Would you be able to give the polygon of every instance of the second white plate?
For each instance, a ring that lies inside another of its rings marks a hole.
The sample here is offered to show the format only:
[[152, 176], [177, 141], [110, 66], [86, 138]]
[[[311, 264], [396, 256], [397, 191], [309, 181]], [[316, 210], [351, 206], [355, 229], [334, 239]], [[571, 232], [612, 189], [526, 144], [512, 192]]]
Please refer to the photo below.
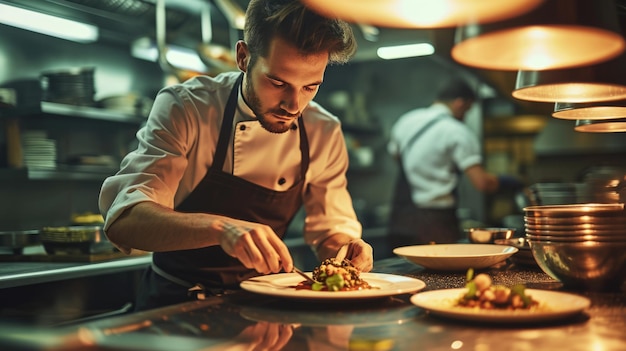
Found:
[[573, 294], [547, 290], [527, 289], [525, 293], [540, 303], [540, 308], [536, 310], [488, 310], [455, 306], [456, 300], [466, 291], [465, 287], [456, 289], [447, 289], [424, 292], [413, 295], [410, 300], [415, 305], [440, 316], [463, 320], [486, 322], [511, 323], [544, 322], [560, 319], [580, 313], [590, 306], [590, 300], [584, 297]]

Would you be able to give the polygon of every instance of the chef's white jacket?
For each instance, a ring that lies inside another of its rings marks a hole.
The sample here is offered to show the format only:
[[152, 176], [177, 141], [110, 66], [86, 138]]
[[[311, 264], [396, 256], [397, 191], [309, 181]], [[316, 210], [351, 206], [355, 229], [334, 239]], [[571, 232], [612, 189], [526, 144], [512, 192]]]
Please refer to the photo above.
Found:
[[[179, 205], [204, 177], [212, 163], [227, 98], [239, 72], [228, 72], [215, 77], [199, 76], [182, 83], [164, 88], [158, 93], [145, 126], [137, 132], [138, 147], [123, 159], [118, 173], [106, 179], [102, 186], [99, 201], [100, 210], [105, 216], [104, 231], [128, 208], [140, 202], [151, 201], [170, 208]], [[310, 149], [310, 161], [303, 190], [303, 202], [306, 214], [304, 233], [305, 242], [314, 247], [327, 237], [336, 233], [344, 233], [356, 238], [360, 238], [362, 228], [356, 217], [347, 187], [346, 171], [348, 166], [348, 155], [339, 120], [312, 100], [302, 113]], [[225, 160], [224, 171], [270, 189], [280, 191], [289, 189], [299, 178], [301, 155], [298, 129], [293, 129], [281, 134], [270, 133], [261, 126], [243, 99], [240, 90], [232, 137]]]

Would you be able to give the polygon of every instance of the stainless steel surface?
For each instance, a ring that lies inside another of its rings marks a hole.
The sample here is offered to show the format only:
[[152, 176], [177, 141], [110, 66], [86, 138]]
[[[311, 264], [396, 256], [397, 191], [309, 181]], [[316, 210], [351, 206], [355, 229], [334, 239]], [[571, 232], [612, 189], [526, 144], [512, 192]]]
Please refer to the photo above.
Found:
[[537, 206], [531, 206], [524, 208], [526, 218], [535, 217], [549, 218], [558, 217], [576, 218], [580, 216], [602, 216], [607, 224], [612, 220], [623, 221], [626, 216], [623, 203], [614, 204], [582, 203], [580, 204], [541, 205]]
[[147, 267], [151, 261], [151, 255], [140, 255], [103, 262], [91, 263], [75, 263], [64, 262], [60, 263], [40, 262], [6, 262], [0, 263], [0, 289], [44, 283], [102, 274], [109, 274], [123, 271], [141, 269]]
[[[468, 322], [460, 322], [432, 316], [409, 302], [409, 295], [347, 303], [312, 302], [307, 304], [239, 291], [201, 301], [197, 301], [55, 329], [21, 328], [15, 325], [3, 325], [0, 329], [0, 347], [28, 346], [29, 350], [178, 350], [245, 350], [260, 349], [287, 350], [529, 350], [535, 351], [565, 349], [572, 351], [621, 351], [626, 349], [626, 296], [625, 291], [610, 293], [564, 290], [562, 285], [539, 270], [507, 264], [487, 270], [496, 284], [510, 285], [524, 282], [529, 288], [565, 291], [586, 296], [592, 301], [591, 307], [579, 316], [556, 322], [505, 326]], [[465, 273], [439, 273], [425, 270], [400, 258], [392, 258], [375, 262], [375, 272], [404, 274], [423, 280], [427, 285], [426, 290], [464, 287]], [[279, 339], [284, 341], [283, 346], [276, 346]], [[20, 338], [27, 331], [29, 338]]]
[[481, 244], [493, 243], [497, 240], [504, 240], [512, 238], [516, 232], [516, 228], [471, 228], [464, 230], [467, 234], [468, 238], [471, 243], [477, 243]]
[[516, 264], [525, 266], [538, 267], [537, 263], [533, 255], [529, 244], [527, 239], [523, 237], [518, 237], [520, 238], [515, 238], [499, 240], [495, 240], [495, 244], [502, 245], [512, 246], [518, 249], [518, 252], [511, 256], [510, 260]]

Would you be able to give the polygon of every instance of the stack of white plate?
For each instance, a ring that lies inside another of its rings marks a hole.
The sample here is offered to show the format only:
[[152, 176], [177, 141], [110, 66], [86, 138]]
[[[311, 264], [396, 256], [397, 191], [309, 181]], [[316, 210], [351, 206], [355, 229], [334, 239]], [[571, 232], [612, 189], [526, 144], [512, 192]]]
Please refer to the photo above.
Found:
[[56, 161], [57, 157], [56, 141], [47, 137], [47, 133], [44, 131], [33, 130], [31, 131], [25, 131], [22, 135], [23, 156], [26, 167], [30, 169], [54, 169], [57, 165]]

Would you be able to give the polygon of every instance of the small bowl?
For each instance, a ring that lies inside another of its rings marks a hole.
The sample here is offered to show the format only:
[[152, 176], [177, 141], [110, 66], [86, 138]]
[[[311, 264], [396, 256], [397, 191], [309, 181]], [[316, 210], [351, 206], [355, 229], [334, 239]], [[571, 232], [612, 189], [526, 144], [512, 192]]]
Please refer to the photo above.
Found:
[[538, 266], [536, 261], [532, 254], [528, 240], [525, 238], [521, 237], [519, 238], [501, 239], [495, 240], [495, 244], [500, 245], [511, 246], [517, 248], [519, 251], [509, 258], [512, 262], [526, 266], [531, 266], [537, 268]]
[[554, 242], [528, 239], [535, 260], [542, 270], [553, 278], [560, 281], [567, 287], [598, 291], [620, 289], [626, 281], [626, 241], [616, 242], [585, 241], [571, 242]]
[[512, 238], [516, 232], [516, 228], [471, 228], [466, 230], [468, 238], [471, 243], [484, 244], [490, 244], [495, 243], [496, 240], [504, 240]]

